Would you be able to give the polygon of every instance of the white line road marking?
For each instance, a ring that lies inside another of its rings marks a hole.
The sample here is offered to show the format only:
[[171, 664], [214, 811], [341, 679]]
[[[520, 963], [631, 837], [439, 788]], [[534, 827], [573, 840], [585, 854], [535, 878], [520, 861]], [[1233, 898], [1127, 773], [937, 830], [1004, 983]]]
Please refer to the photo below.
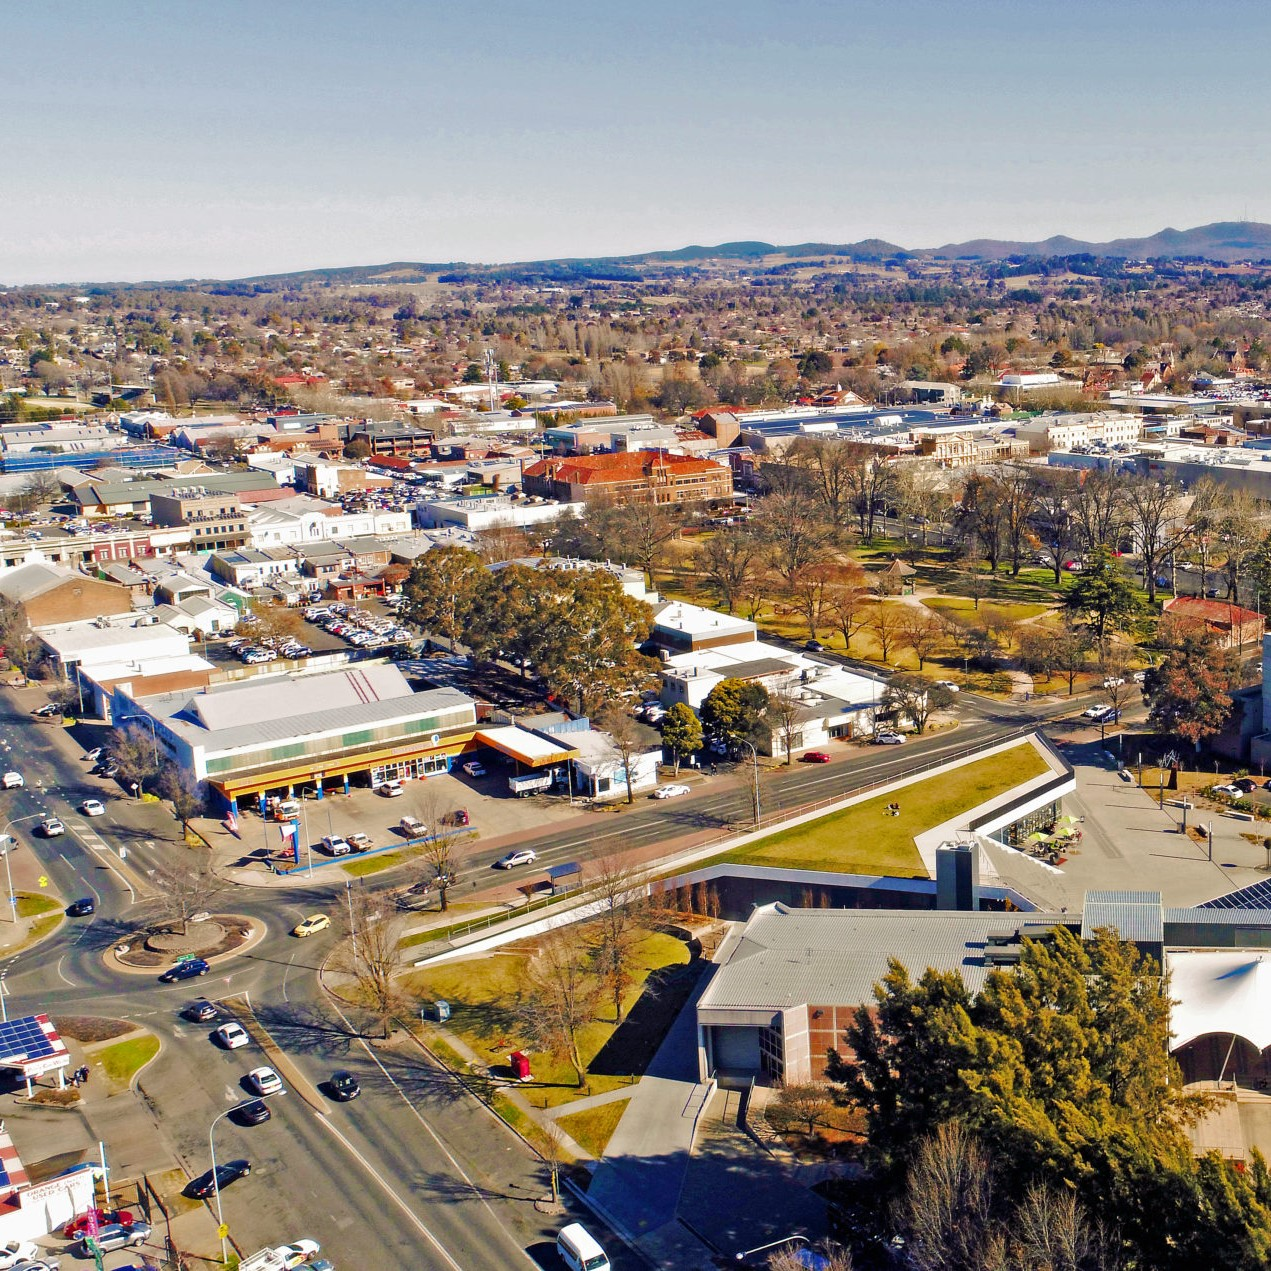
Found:
[[329, 1130], [359, 1162], [370, 1176], [376, 1181], [390, 1198], [395, 1202], [410, 1221], [428, 1241], [452, 1271], [464, 1271], [461, 1265], [455, 1261], [441, 1242], [426, 1225], [339, 1129], [332, 1124], [328, 1118], [318, 1117], [318, 1122]]
[[65, 960], [65, 954], [57, 963], [56, 971], [59, 977], [66, 984], [71, 987], [76, 987], [75, 983], [62, 973], [62, 966]]
[[288, 959], [287, 969], [284, 973], [284, 977], [282, 985], [282, 995], [285, 1003], [289, 1001], [287, 990], [287, 979], [293, 967], [294, 957], [294, 952]]
[[[536, 1265], [511, 1237], [483, 1194], [418, 1110], [364, 1039], [359, 1035], [356, 1040], [377, 1067], [419, 1123], [489, 1214], [499, 1231], [503, 1233], [531, 1266]], [[352, 1035], [354, 1031], [352, 1025], [335, 1003], [330, 1001], [331, 1007]]]

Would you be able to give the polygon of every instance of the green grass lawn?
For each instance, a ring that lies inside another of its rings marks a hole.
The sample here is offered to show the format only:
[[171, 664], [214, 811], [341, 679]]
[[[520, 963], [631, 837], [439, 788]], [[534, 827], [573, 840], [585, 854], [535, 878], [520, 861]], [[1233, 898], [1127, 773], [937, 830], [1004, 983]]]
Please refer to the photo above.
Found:
[[532, 941], [513, 945], [472, 960], [421, 969], [403, 977], [403, 988], [422, 999], [445, 999], [453, 1012], [445, 1028], [459, 1035], [488, 1065], [506, 1065], [511, 1051], [524, 1050], [530, 1053], [535, 1080], [518, 1088], [531, 1103], [544, 1107], [626, 1086], [647, 1065], [696, 977], [688, 972], [689, 952], [682, 940], [650, 930], [637, 945], [636, 978], [624, 1003], [625, 1016], [621, 1029], [614, 1028], [611, 1005], [602, 1000], [595, 1018], [580, 1033], [580, 1049], [588, 1070], [585, 1088], [577, 1089], [570, 1064], [529, 1049], [513, 1007], [522, 988], [526, 966], [533, 953]]
[[[767, 837], [754, 844], [733, 851], [712, 860], [785, 868], [908, 877], [926, 877], [913, 837], [1048, 771], [1047, 765], [1031, 745], [1024, 744], [921, 781], [893, 793], [878, 795], [837, 813]], [[886, 804], [899, 803], [900, 816], [886, 815]]]
[[353, 877], [360, 877], [376, 873], [397, 866], [419, 854], [418, 851], [393, 851], [340, 865], [344, 872]]
[[62, 909], [62, 902], [43, 894], [29, 893], [18, 893], [17, 907], [18, 917], [23, 918], [34, 917]]
[[93, 1055], [94, 1062], [100, 1063], [109, 1081], [119, 1088], [127, 1088], [135, 1074], [158, 1053], [160, 1046], [159, 1039], [150, 1033], [102, 1048]]
[[[980, 613], [997, 613], [1013, 623], [1039, 617], [1051, 607], [1045, 604], [1010, 603], [988, 600], [982, 600], [979, 607]], [[976, 612], [973, 598], [960, 596], [938, 596], [924, 599], [923, 604], [934, 609], [964, 613]]]
[[580, 1112], [559, 1117], [556, 1121], [566, 1133], [596, 1158], [601, 1158], [610, 1139], [629, 1103], [629, 1098], [608, 1102]]

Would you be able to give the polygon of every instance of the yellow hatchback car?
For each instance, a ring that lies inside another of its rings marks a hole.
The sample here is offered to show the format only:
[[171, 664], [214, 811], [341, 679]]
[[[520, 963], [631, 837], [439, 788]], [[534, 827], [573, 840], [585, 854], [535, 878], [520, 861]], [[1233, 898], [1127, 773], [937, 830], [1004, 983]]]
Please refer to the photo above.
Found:
[[330, 918], [324, 914], [313, 914], [304, 918], [292, 931], [293, 936], [306, 937], [324, 930], [330, 926]]

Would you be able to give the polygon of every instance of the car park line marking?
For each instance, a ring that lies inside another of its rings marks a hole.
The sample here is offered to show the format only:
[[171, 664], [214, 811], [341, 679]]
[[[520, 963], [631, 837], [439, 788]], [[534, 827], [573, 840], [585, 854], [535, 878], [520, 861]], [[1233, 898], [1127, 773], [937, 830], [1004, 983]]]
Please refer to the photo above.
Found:
[[445, 1247], [429, 1228], [415, 1213], [406, 1202], [386, 1181], [364, 1156], [334, 1124], [327, 1117], [319, 1117], [319, 1122], [331, 1132], [359, 1162], [367, 1172], [397, 1204], [412, 1223], [425, 1237], [452, 1271], [464, 1271], [461, 1265], [453, 1258]]
[[[426, 1120], [422, 1116], [395, 1079], [388, 1071], [364, 1038], [356, 1034], [350, 1022], [333, 1000], [330, 1005], [352, 1035], [355, 1035], [358, 1042], [419, 1123], [489, 1214], [498, 1229], [507, 1236], [507, 1229], [495, 1213], [481, 1190], [476, 1185]], [[528, 1255], [519, 1250], [530, 1264], [535, 1265]], [[516, 1242], [511, 1242], [514, 1248], [520, 1249]]]

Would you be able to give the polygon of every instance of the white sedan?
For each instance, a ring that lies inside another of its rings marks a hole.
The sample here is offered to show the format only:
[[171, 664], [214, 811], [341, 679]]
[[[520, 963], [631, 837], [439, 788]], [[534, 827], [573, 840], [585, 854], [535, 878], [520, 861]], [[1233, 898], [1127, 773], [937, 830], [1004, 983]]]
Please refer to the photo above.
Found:
[[13, 1240], [0, 1245], [0, 1269], [14, 1267], [37, 1258], [39, 1254], [39, 1249], [33, 1242]]
[[106, 810], [103, 803], [99, 800], [90, 798], [83, 801], [79, 806], [79, 811], [85, 816], [90, 817], [101, 816], [105, 814]]
[[251, 1070], [247, 1075], [248, 1082], [258, 1095], [269, 1095], [278, 1093], [283, 1090], [283, 1084], [281, 1079], [271, 1067], [263, 1066]]
[[224, 1048], [230, 1050], [240, 1048], [248, 1045], [250, 1040], [249, 1036], [239, 1024], [231, 1022], [221, 1026], [214, 1031], [215, 1038]]
[[960, 687], [957, 683], [947, 680], [938, 680], [934, 682], [934, 686], [945, 689], [951, 693], [956, 693], [960, 692]]
[[302, 1239], [275, 1248], [274, 1252], [284, 1260], [284, 1265], [288, 1270], [302, 1266], [310, 1259], [320, 1252], [320, 1246], [318, 1242], [310, 1239]]
[[690, 793], [691, 787], [685, 784], [669, 784], [658, 788], [653, 793], [653, 798], [658, 799], [668, 799], [688, 794]]

